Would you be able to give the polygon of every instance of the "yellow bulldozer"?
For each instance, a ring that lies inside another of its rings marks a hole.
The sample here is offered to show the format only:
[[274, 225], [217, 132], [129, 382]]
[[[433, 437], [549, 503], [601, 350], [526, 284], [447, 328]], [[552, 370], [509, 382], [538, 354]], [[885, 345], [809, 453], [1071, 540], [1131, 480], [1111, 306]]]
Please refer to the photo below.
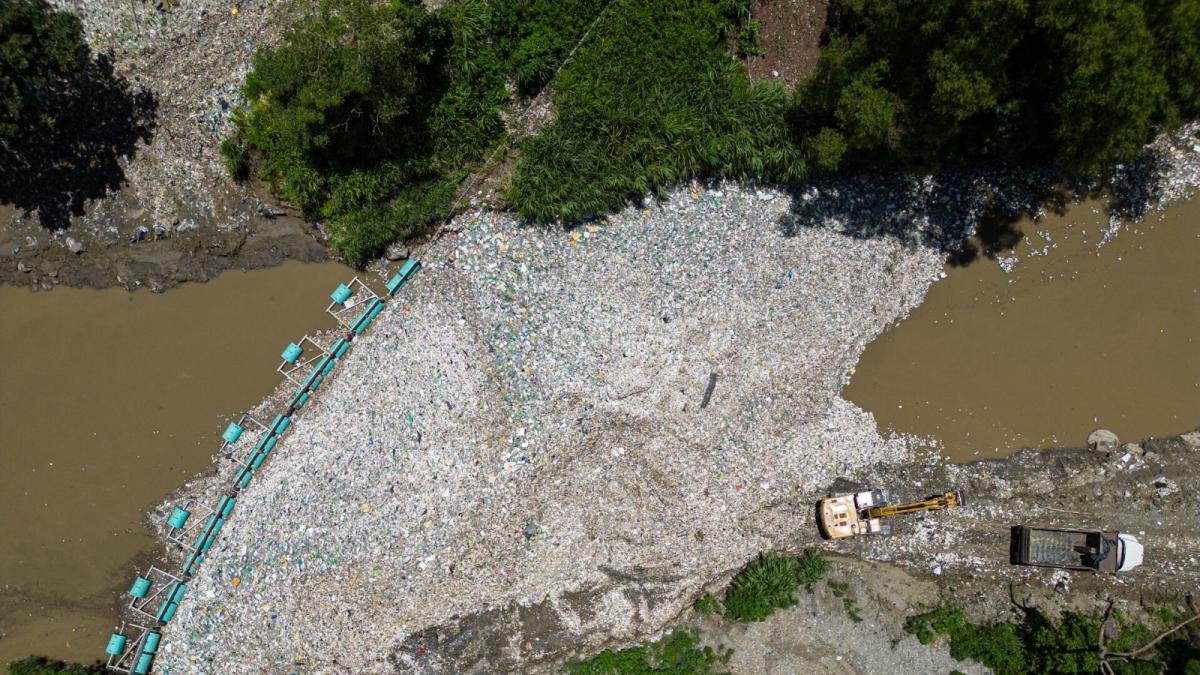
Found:
[[890, 534], [891, 526], [881, 520], [894, 516], [927, 511], [934, 511], [962, 506], [964, 502], [959, 490], [953, 490], [918, 501], [899, 504], [888, 504], [886, 495], [880, 490], [868, 490], [859, 492], [840, 494], [824, 498], [819, 504], [819, 523], [822, 535], [829, 539], [842, 539], [869, 534]]

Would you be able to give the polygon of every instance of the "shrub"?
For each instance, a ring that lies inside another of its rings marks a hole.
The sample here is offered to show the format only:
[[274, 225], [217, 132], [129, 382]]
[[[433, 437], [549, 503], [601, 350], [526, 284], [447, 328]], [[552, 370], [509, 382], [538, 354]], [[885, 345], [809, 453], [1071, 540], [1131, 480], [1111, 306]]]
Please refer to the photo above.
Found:
[[[959, 660], [972, 659], [990, 668], [998, 675], [1023, 674], [1076, 674], [1099, 672], [1100, 665], [1096, 650], [1099, 619], [1076, 613], [1067, 613], [1057, 625], [1035, 611], [1029, 611], [1023, 624], [995, 623], [982, 625], [970, 623], [960, 608], [944, 605], [926, 613], [909, 617], [903, 628], [925, 644], [931, 643], [939, 633], [948, 637], [952, 657]], [[1158, 673], [1160, 665], [1170, 665], [1169, 672], [1186, 672], [1186, 668], [1200, 666], [1200, 651], [1184, 638], [1176, 638], [1160, 644], [1147, 661], [1109, 661], [1115, 672], [1125, 675]], [[1156, 634], [1141, 623], [1128, 623], [1117, 616], [1120, 633], [1106, 643], [1110, 651], [1129, 651], [1149, 642]]]
[[694, 606], [695, 611], [702, 615], [708, 615], [716, 613], [721, 610], [720, 602], [711, 594], [706, 594], [695, 601]]
[[521, 155], [507, 199], [523, 215], [538, 221], [582, 219], [622, 208], [629, 199], [694, 176], [765, 177], [786, 181], [803, 177], [807, 171], [783, 117], [788, 97], [779, 85], [749, 82], [743, 66], [726, 52], [739, 5], [711, 0], [652, 1], [637, 3], [614, 3], [596, 24], [590, 37], [578, 50], [554, 83], [557, 118], [521, 144]]
[[58, 111], [47, 105], [48, 93], [82, 76], [87, 58], [87, 49], [83, 42], [81, 22], [73, 14], [55, 10], [43, 0], [7, 0], [0, 4], [0, 150], [5, 150], [23, 136], [37, 135], [53, 128]]
[[[1159, 127], [1196, 112], [1200, 104], [1200, 3], [1190, 0], [1075, 2], [1071, 0], [1042, 0], [1035, 2], [996, 2], [992, 0], [912, 0], [897, 4], [842, 0], [830, 9], [835, 35], [823, 50], [816, 71], [795, 91], [792, 120], [820, 168], [828, 170], [842, 157], [859, 167], [886, 164], [925, 170], [941, 166], [1003, 161], [1056, 162], [1066, 171], [1095, 172], [1107, 165], [1132, 158]], [[829, 129], [845, 139], [847, 152], [839, 153]]]
[[94, 675], [104, 672], [104, 668], [98, 664], [91, 666], [86, 666], [79, 664], [70, 664], [41, 657], [35, 657], [31, 656], [19, 661], [11, 662], [8, 667], [8, 675]]
[[761, 56], [766, 53], [760, 44], [760, 23], [756, 20], [750, 20], [743, 25], [739, 31], [737, 39], [736, 50], [738, 56], [744, 58], [751, 56]]
[[676, 675], [701, 675], [720, 672], [718, 666], [727, 662], [733, 651], [722, 647], [715, 649], [707, 646], [701, 647], [699, 636], [694, 631], [676, 630], [656, 642], [648, 643], [618, 651], [607, 650], [585, 661], [573, 661], [564, 666], [564, 672], [579, 675], [619, 674], [624, 675], [648, 675], [656, 673], [668, 673]]
[[248, 104], [234, 116], [236, 135], [221, 145], [229, 173], [243, 176], [250, 170], [309, 217], [332, 220], [333, 244], [351, 262], [362, 262], [399, 237], [415, 235], [447, 214], [464, 164], [478, 160], [504, 132], [499, 112], [507, 100], [501, 63], [487, 40], [492, 10], [481, 0], [467, 0], [431, 14], [417, 1], [323, 0], [308, 5], [277, 47], [261, 49], [242, 89]]
[[811, 589], [811, 585], [823, 578], [828, 569], [828, 563], [818, 553], [810, 550], [798, 559], [769, 553], [760, 556], [735, 576], [725, 593], [724, 602], [726, 617], [739, 622], [754, 622], [766, 619], [775, 609], [791, 607], [797, 603], [796, 588], [802, 584]]

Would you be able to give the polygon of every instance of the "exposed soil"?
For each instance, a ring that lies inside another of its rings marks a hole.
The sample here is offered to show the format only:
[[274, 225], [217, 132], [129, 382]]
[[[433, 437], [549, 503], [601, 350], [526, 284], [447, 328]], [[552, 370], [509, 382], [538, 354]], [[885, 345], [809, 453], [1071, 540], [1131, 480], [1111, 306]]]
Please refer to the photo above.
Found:
[[[1200, 431], [1182, 436], [1128, 444], [1114, 452], [1062, 449], [1023, 452], [1006, 459], [951, 466], [939, 461], [909, 466], [879, 465], [854, 477], [859, 484], [892, 489], [896, 500], [922, 497], [957, 484], [968, 504], [956, 510], [895, 519], [893, 536], [821, 543], [813, 525], [814, 504], [823, 494], [806, 494], [784, 503], [763, 505], [790, 514], [795, 523], [794, 553], [817, 544], [834, 563], [828, 578], [850, 585], [843, 597], [821, 582], [811, 594], [800, 591], [800, 604], [759, 624], [741, 625], [685, 610], [676, 626], [701, 629], [707, 643], [735, 648], [729, 667], [735, 673], [987, 672], [972, 663], [952, 662], [942, 645], [922, 646], [901, 630], [905, 619], [950, 598], [978, 621], [1020, 621], [1028, 607], [1055, 619], [1067, 610], [1099, 615], [1110, 599], [1135, 620], [1147, 609], [1200, 589], [1200, 497], [1178, 487], [1197, 482]], [[601, 594], [581, 595], [508, 606], [466, 616], [413, 634], [389, 660], [396, 667], [415, 672], [481, 672], [491, 668], [552, 672], [564, 661], [596, 653], [595, 645], [581, 650], [573, 628], [590, 620]], [[1009, 563], [1009, 527], [1023, 523], [1049, 526], [1111, 528], [1136, 535], [1146, 548], [1146, 560], [1141, 568], [1116, 576], [1016, 566]], [[627, 597], [651, 612], [662, 601], [656, 588], [670, 580], [661, 572], [646, 571], [642, 578], [628, 580]], [[737, 570], [696, 592], [719, 592]], [[863, 621], [855, 623], [843, 601], [848, 598]]]
[[824, 29], [828, 7], [828, 0], [756, 0], [752, 3], [751, 19], [759, 22], [759, 45], [765, 53], [761, 56], [751, 56], [745, 59], [749, 75], [752, 80], [769, 80], [781, 82], [790, 89], [812, 72], [816, 65], [820, 51], [820, 38]]
[[[1200, 432], [1148, 440], [1105, 450], [1071, 449], [1025, 450], [1003, 460], [987, 460], [958, 465], [935, 462], [901, 466], [880, 466], [856, 479], [867, 485], [894, 490], [896, 500], [919, 498], [956, 486], [964, 493], [967, 506], [948, 511], [896, 519], [893, 536], [824, 543], [824, 547], [872, 560], [895, 562], [919, 574], [940, 577], [943, 588], [984, 618], [1009, 618], [1013, 597], [1022, 603], [1048, 604], [1052, 614], [1065, 605], [1097, 613], [1106, 598], [1117, 598], [1130, 603], [1167, 601], [1200, 589], [1200, 495], [1186, 488], [1199, 482]], [[1018, 524], [1115, 530], [1136, 536], [1146, 548], [1143, 566], [1114, 576], [1018, 566], [1009, 563], [1010, 527]]]
[[[267, 217], [261, 214], [247, 217], [244, 225], [232, 228], [217, 227], [209, 223], [202, 225], [191, 219], [165, 226], [153, 223], [142, 209], [127, 209], [119, 200], [110, 200], [99, 207], [108, 212], [110, 227], [94, 232], [81, 227], [52, 233], [18, 211], [0, 206], [0, 282], [47, 290], [57, 285], [100, 287], [122, 286], [131, 290], [144, 286], [157, 292], [186, 281], [206, 281], [229, 269], [253, 269], [274, 266], [288, 259], [309, 262], [326, 261], [331, 255], [319, 241], [322, 235], [316, 227], [291, 216]], [[86, 248], [78, 253], [71, 251], [71, 242]]]

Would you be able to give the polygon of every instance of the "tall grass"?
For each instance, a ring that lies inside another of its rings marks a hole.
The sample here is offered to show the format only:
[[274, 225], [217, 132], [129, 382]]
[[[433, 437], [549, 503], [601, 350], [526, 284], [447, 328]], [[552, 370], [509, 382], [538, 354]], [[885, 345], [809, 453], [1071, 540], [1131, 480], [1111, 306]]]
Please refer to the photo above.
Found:
[[522, 154], [508, 199], [522, 215], [538, 221], [582, 219], [622, 208], [629, 199], [694, 176], [765, 177], [786, 181], [802, 178], [808, 172], [784, 119], [787, 97], [781, 86], [750, 83], [742, 64], [729, 55], [730, 41], [742, 3], [707, 0], [614, 0], [554, 83], [557, 119], [521, 145]]

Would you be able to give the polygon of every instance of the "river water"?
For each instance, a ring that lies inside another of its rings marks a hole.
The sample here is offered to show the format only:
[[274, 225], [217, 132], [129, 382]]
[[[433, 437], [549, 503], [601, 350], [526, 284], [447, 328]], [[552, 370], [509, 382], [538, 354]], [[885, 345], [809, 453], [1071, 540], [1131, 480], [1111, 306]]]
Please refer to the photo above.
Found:
[[273, 371], [284, 345], [304, 334], [335, 326], [324, 312], [329, 292], [355, 272], [337, 263], [309, 264], [290, 262], [268, 270], [226, 273], [206, 284], [189, 284], [161, 295], [140, 291], [57, 288], [46, 294], [0, 285], [0, 347], [5, 364], [0, 381], [0, 670], [11, 660], [34, 654], [89, 663], [99, 657], [117, 615], [115, 605], [153, 552], [153, 542], [141, 523], [144, 513], [210, 463], [227, 417], [250, 407], [270, 393], [281, 378]]
[[1023, 241], [999, 256], [1017, 258], [1011, 273], [986, 257], [964, 267], [946, 267], [947, 278], [935, 283], [921, 305], [868, 346], [843, 396], [874, 414], [881, 429], [935, 438], [955, 462], [1006, 455], [1024, 447], [1083, 446], [1090, 431], [1103, 426], [1129, 441], [1187, 431], [1200, 423], [1200, 200], [1178, 202], [1126, 229], [1097, 249], [1108, 220], [1100, 203], [1086, 202], [1071, 206], [1065, 213], [1017, 223]]

